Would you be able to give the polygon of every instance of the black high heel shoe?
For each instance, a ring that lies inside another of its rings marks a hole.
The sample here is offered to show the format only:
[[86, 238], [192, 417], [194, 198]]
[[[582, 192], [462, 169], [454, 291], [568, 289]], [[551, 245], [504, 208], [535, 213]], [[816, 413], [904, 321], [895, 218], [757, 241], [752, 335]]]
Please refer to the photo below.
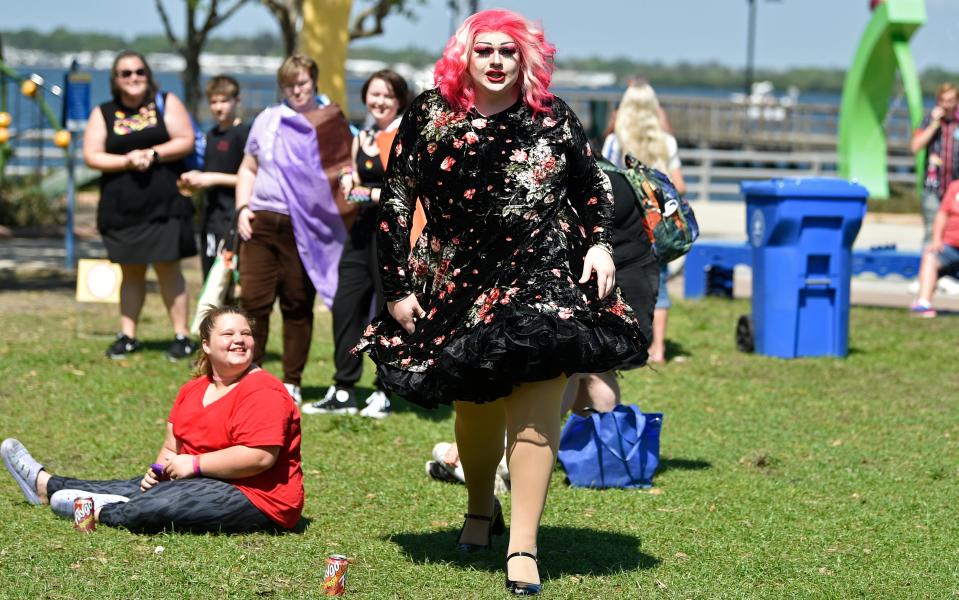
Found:
[[512, 558], [519, 557], [528, 557], [534, 560], [538, 565], [538, 561], [536, 556], [530, 553], [524, 552], [515, 552], [508, 555], [506, 559], [507, 567], [507, 573], [505, 581], [505, 586], [508, 592], [514, 595], [521, 596], [529, 596], [538, 595], [542, 589], [542, 584], [537, 584], [510, 580], [508, 573], [508, 563]]
[[[499, 535], [505, 532], [505, 522], [502, 513], [501, 505], [498, 499], [494, 498], [494, 504], [492, 516], [477, 515], [468, 513], [464, 514], [464, 523], [457, 538], [457, 550], [464, 552], [474, 552], [487, 550], [491, 547], [492, 539], [492, 535]], [[490, 523], [487, 535], [487, 542], [485, 545], [481, 544], [472, 544], [459, 541], [462, 537], [468, 519], [480, 520], [485, 521]]]

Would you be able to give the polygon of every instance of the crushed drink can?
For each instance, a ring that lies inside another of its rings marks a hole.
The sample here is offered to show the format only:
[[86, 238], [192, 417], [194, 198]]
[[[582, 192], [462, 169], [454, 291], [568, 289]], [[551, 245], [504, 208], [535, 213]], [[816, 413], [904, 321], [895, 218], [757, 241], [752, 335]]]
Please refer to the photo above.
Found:
[[326, 560], [326, 566], [323, 587], [324, 595], [331, 596], [339, 596], [344, 595], [347, 581], [348, 560], [346, 556], [335, 554], [329, 556]]
[[87, 497], [79, 497], [74, 500], [74, 522], [75, 528], [78, 532], [89, 533], [93, 532], [96, 526], [94, 512], [94, 503], [93, 498]]

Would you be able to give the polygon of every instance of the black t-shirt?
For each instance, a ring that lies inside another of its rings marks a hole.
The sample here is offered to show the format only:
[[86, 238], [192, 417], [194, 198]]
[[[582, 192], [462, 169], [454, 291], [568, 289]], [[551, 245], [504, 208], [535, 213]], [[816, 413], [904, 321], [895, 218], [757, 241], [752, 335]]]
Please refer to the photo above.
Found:
[[650, 241], [643, 227], [641, 210], [632, 187], [624, 175], [614, 172], [606, 172], [612, 186], [615, 204], [614, 225], [613, 237], [614, 261], [617, 269], [636, 263], [644, 265], [656, 260]]
[[[244, 149], [251, 125], [245, 122], [222, 131], [217, 124], [206, 135], [205, 163], [204, 170], [208, 172], [228, 173], [233, 174], [237, 172], [244, 155]], [[203, 230], [223, 233], [229, 227], [235, 210], [235, 188], [226, 186], [214, 186], [206, 189]]]

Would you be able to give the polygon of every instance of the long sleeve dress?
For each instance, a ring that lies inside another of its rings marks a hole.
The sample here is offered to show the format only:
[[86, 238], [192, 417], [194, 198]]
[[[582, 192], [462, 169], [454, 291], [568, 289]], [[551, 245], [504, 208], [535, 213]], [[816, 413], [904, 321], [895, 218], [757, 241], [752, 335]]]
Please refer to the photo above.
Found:
[[[457, 400], [484, 402], [507, 396], [517, 384], [581, 372], [603, 372], [626, 362], [644, 361], [648, 342], [618, 289], [600, 301], [594, 276], [585, 284], [578, 284], [587, 250], [596, 244], [610, 250], [614, 204], [608, 179], [594, 162], [583, 128], [569, 106], [555, 97], [549, 113], [535, 114], [521, 99], [504, 111], [488, 116], [452, 109], [436, 89], [420, 94], [408, 109], [394, 144], [381, 200], [377, 242], [385, 299], [394, 302], [414, 293], [427, 316], [417, 320], [415, 333], [408, 334], [385, 310], [368, 328], [356, 349], [369, 353], [377, 366], [380, 382], [389, 390], [427, 408]], [[417, 197], [426, 211], [427, 225], [410, 253], [409, 230]]]

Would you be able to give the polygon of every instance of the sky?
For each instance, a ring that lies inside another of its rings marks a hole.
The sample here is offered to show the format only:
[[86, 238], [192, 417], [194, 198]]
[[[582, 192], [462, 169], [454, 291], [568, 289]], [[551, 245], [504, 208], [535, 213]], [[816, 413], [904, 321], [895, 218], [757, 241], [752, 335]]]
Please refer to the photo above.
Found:
[[[634, 60], [666, 63], [716, 61], [733, 67], [745, 64], [748, 0], [591, 0], [584, 2], [565, 0], [479, 0], [480, 8], [508, 7], [542, 23], [548, 38], [558, 47], [558, 57], [624, 56]], [[756, 66], [780, 69], [801, 66], [844, 68], [849, 65], [869, 17], [868, 0], [757, 0]], [[0, 5], [7, 5], [0, 28], [7, 29], [34, 28], [45, 32], [60, 26], [76, 31], [111, 31], [128, 35], [163, 32], [153, 0], [0, 0]], [[413, 46], [439, 51], [450, 34], [451, 16], [447, 0], [427, 0], [423, 6], [415, 6], [416, 21], [393, 15], [383, 23], [386, 34], [357, 44], [394, 48]], [[956, 69], [955, 49], [959, 47], [959, 0], [926, 0], [927, 22], [913, 37], [912, 48], [917, 67], [939, 66], [952, 70]], [[253, 0], [215, 31], [215, 35], [249, 35], [263, 30], [276, 31], [272, 17], [258, 1]], [[180, 32], [183, 28], [183, 0], [162, 0]], [[354, 0], [354, 8], [364, 5], [361, 0]], [[586, 5], [588, 10], [574, 9]]]

